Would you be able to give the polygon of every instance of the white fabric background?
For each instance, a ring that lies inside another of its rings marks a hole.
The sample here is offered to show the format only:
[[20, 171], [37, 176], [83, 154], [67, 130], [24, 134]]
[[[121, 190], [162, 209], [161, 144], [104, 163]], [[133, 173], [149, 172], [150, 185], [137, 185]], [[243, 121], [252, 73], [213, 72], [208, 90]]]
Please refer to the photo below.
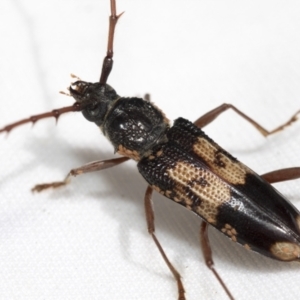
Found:
[[[0, 299], [176, 299], [176, 287], [153, 242], [147, 233], [144, 216], [143, 198], [146, 185], [131, 161], [113, 169], [76, 178], [68, 188], [34, 195], [29, 190], [37, 183], [62, 179], [70, 169], [91, 161], [113, 157], [112, 148], [93, 124], [86, 122], [79, 113], [62, 116], [56, 127], [52, 119], [38, 122], [32, 130], [30, 124], [12, 131], [8, 138], [0, 135]], [[300, 106], [300, 1], [167, 1], [140, 1], [118, 0], [118, 12], [126, 11], [117, 27], [115, 47], [115, 64], [109, 82], [121, 96], [135, 96], [150, 92], [152, 99], [172, 120], [180, 116], [193, 120], [224, 102], [232, 103], [270, 130], [287, 120]], [[0, 126], [27, 116], [72, 104], [71, 99], [57, 93], [69, 85], [69, 74], [73, 73], [88, 81], [97, 81], [106, 48], [109, 8], [109, 0], [46, 1], [2, 0], [0, 6]], [[236, 299], [298, 299], [300, 290], [300, 266], [295, 263], [280, 263], [249, 252], [210, 229], [215, 262], [219, 272]], [[156, 227], [158, 236], [170, 258], [182, 275], [188, 299], [227, 299], [221, 287], [206, 267], [199, 249], [198, 235], [200, 219], [166, 198], [155, 195]], [[259, 173], [285, 167], [300, 166], [300, 122], [280, 134], [265, 139], [248, 124], [232, 112], [228, 112], [206, 128], [206, 132], [228, 150]], [[275, 185], [300, 208], [300, 180]]]

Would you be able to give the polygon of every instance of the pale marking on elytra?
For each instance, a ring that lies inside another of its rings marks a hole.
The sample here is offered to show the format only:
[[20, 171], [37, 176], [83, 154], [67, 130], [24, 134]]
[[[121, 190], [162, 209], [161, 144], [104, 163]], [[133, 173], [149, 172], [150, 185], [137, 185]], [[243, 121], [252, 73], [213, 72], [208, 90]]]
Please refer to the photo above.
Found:
[[[191, 206], [194, 211], [201, 216], [208, 222], [212, 224], [216, 224], [216, 219], [218, 211], [218, 207], [223, 203], [230, 200], [230, 189], [228, 185], [212, 173], [205, 169], [183, 162], [177, 162], [175, 167], [168, 169], [167, 172], [170, 177], [176, 184], [174, 190], [176, 193], [176, 197], [179, 198], [180, 202], [186, 206]], [[199, 205], [195, 204], [187, 194], [187, 189], [199, 199]], [[190, 182], [200, 181], [198, 180], [204, 177], [208, 184], [202, 186], [199, 184], [190, 184]], [[176, 202], [177, 199], [173, 198]]]
[[251, 250], [251, 248], [248, 244], [244, 244], [244, 248], [248, 250]]
[[[204, 138], [199, 137], [196, 142], [193, 146], [193, 150], [200, 158], [206, 162], [213, 172], [225, 180], [229, 183], [234, 184], [245, 184], [246, 177], [247, 173], [253, 173], [253, 171], [238, 161], [232, 159], [223, 153], [219, 151], [221, 150], [215, 146], [209, 141]], [[225, 166], [220, 168], [220, 161]], [[216, 155], [219, 162], [219, 166], [216, 162]]]
[[237, 240], [236, 235], [237, 237], [237, 232], [235, 228], [234, 228], [229, 224], [225, 224], [223, 228], [222, 227], [221, 231], [232, 239], [232, 241], [236, 242]]
[[299, 246], [296, 244], [288, 242], [277, 242], [271, 246], [270, 251], [274, 256], [281, 260], [286, 261], [296, 260], [300, 258], [300, 246]]

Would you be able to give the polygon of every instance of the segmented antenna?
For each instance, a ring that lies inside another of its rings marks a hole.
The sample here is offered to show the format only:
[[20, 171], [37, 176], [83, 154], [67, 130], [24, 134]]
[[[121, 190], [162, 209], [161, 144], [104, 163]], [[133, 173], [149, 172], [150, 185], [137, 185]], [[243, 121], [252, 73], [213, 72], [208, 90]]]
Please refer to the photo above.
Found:
[[[109, 27], [108, 40], [107, 53], [104, 59], [102, 67], [101, 76], [99, 82], [102, 84], [106, 84], [109, 75], [112, 69], [113, 65], [113, 46], [115, 27], [119, 18], [123, 13], [117, 16], [116, 9], [116, 4], [115, 0], [110, 0], [111, 8], [111, 14], [109, 18]], [[78, 103], [76, 102], [71, 106], [65, 107], [57, 109], [52, 110], [52, 111], [32, 116], [28, 118], [15, 122], [4, 127], [0, 129], [0, 133], [4, 132], [9, 133], [13, 129], [24, 124], [29, 123], [35, 124], [39, 120], [47, 118], [54, 117], [57, 121], [60, 116], [61, 115], [68, 112], [75, 112], [80, 111], [84, 108]]]
[[117, 15], [116, 10], [116, 4], [115, 0], [110, 0], [111, 6], [111, 14], [109, 18], [109, 27], [108, 40], [107, 53], [103, 61], [101, 74], [99, 82], [102, 84], [106, 84], [108, 77], [109, 76], [113, 66], [113, 50], [114, 34], [116, 25], [118, 20], [124, 12], [120, 13], [122, 14]]

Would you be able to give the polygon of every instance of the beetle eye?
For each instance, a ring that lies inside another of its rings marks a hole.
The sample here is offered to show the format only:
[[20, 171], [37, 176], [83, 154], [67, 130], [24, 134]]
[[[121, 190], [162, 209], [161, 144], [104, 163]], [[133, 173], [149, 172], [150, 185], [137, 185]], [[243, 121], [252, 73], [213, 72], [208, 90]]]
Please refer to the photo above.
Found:
[[100, 104], [99, 103], [90, 105], [86, 108], [86, 112], [92, 117], [97, 116], [100, 110]]
[[97, 124], [100, 122], [101, 124], [102, 122], [102, 118], [103, 118], [106, 111], [106, 105], [103, 103], [91, 103], [93, 104], [89, 104], [82, 112], [85, 118], [89, 121], [94, 122]]

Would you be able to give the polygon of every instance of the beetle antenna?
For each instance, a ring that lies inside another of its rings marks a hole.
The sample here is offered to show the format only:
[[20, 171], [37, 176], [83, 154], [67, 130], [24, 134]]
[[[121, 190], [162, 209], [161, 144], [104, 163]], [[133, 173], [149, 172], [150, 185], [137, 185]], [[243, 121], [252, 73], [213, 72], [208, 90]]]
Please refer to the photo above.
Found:
[[26, 123], [32, 123], [33, 125], [38, 121], [45, 118], [54, 117], [57, 121], [60, 116], [61, 115], [68, 112], [72, 112], [81, 111], [82, 109], [81, 105], [79, 103], [75, 102], [72, 106], [69, 106], [58, 109], [55, 109], [49, 112], [44, 113], [32, 116], [28, 118], [15, 122], [11, 124], [7, 125], [1, 129], [0, 128], [0, 133], [5, 132], [9, 133], [13, 128], [17, 127]]
[[[116, 10], [116, 0], [110, 0], [111, 8], [111, 14], [109, 18], [109, 29], [108, 38], [107, 53], [105, 57], [103, 62], [100, 80], [99, 82], [102, 84], [106, 84], [109, 75], [112, 69], [113, 65], [113, 46], [115, 27], [119, 18], [123, 13], [117, 15]], [[81, 105], [76, 102], [71, 106], [65, 107], [48, 112], [32, 116], [28, 118], [15, 122], [4, 127], [0, 129], [0, 133], [4, 132], [9, 133], [13, 128], [17, 127], [26, 123], [32, 123], [33, 125], [38, 121], [45, 118], [54, 117], [57, 121], [60, 115], [68, 112], [77, 111], [81, 111], [82, 109]], [[72, 76], [76, 78], [78, 76]]]
[[113, 50], [114, 34], [116, 25], [119, 18], [124, 12], [120, 13], [122, 14], [117, 15], [116, 10], [116, 2], [115, 0], [111, 0], [110, 2], [111, 6], [111, 14], [109, 18], [109, 27], [108, 40], [107, 53], [103, 61], [101, 74], [99, 82], [102, 84], [106, 84], [108, 77], [109, 76], [113, 66]]

